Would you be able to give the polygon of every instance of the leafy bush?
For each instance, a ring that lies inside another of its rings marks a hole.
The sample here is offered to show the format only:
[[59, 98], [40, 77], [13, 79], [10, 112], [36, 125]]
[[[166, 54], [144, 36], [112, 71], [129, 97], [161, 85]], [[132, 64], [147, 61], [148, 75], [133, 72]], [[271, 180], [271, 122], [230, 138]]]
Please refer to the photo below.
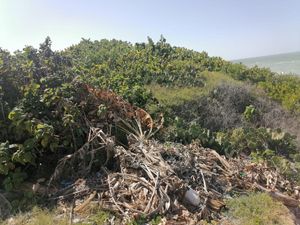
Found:
[[244, 117], [247, 122], [249, 122], [253, 121], [256, 111], [255, 107], [252, 105], [248, 105], [250, 106], [246, 106], [246, 108], [243, 114]]
[[300, 86], [300, 78], [296, 76], [281, 75], [277, 75], [272, 79], [262, 83], [260, 85], [267, 93], [271, 98], [280, 102], [283, 106], [292, 111], [296, 113], [300, 113], [300, 94], [299, 90]]
[[[217, 72], [222, 72], [236, 80], [247, 82], [258, 85], [264, 89], [270, 97], [281, 102], [287, 108], [295, 111], [299, 111], [299, 96], [297, 92], [299, 88], [299, 78], [276, 75], [267, 68], [260, 68], [256, 66], [249, 68], [241, 64], [236, 64], [228, 62], [218, 57], [209, 57], [207, 53], [203, 52], [197, 52], [177, 47], [173, 47], [167, 43], [165, 38], [162, 37], [156, 44], [150, 37], [147, 43], [138, 43], [134, 45], [129, 43], [115, 40], [110, 40], [92, 41], [84, 39], [77, 45], [72, 46], [64, 51], [63, 55], [73, 59], [75, 66], [76, 73], [83, 74], [93, 79], [97, 79], [102, 76], [102, 81], [106, 77], [112, 77], [116, 76], [127, 77], [134, 80], [138, 79], [141, 83], [146, 84], [155, 83], [164, 86], [202, 86], [206, 83], [202, 74], [204, 71]], [[90, 77], [89, 74], [96, 74]]]

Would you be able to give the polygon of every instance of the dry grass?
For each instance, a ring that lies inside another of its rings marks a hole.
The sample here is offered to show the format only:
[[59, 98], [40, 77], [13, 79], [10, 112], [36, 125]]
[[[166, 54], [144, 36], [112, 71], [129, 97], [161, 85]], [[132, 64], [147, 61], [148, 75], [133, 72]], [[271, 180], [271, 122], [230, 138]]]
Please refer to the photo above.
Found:
[[[59, 225], [69, 225], [70, 223], [69, 214], [63, 214], [57, 209], [51, 211], [47, 209], [43, 209], [36, 207], [30, 211], [25, 213], [20, 213], [4, 221], [0, 222], [1, 225]], [[81, 222], [77, 222], [73, 221], [73, 224], [80, 225], [96, 224], [98, 225], [107, 224], [107, 221], [111, 215], [107, 212], [103, 211], [100, 207], [90, 205], [86, 211], [82, 214]], [[115, 221], [117, 225], [119, 221]]]
[[[24, 213], [20, 213], [4, 221], [0, 221], [0, 225], [69, 225], [70, 221], [67, 214], [61, 214], [58, 209], [51, 211], [47, 209], [42, 209], [37, 207], [32, 209], [32, 211]], [[104, 211], [97, 205], [92, 204], [87, 207], [85, 211], [80, 214], [81, 216], [80, 222], [73, 220], [73, 225], [102, 225], [113, 224], [117, 225], [122, 224], [120, 218], [114, 217], [110, 212]], [[140, 217], [135, 220], [128, 221], [127, 225], [141, 225], [146, 223], [144, 218]], [[157, 216], [151, 220], [148, 224], [151, 225], [157, 225], [161, 221], [161, 217]]]
[[45, 209], [35, 208], [33, 208], [33, 210], [29, 212], [25, 213], [21, 213], [2, 222], [1, 225], [54, 225], [52, 224], [61, 225], [67, 225], [69, 224], [67, 219], [65, 218], [60, 218], [56, 217], [55, 212], [50, 211]]
[[293, 217], [289, 211], [282, 203], [275, 201], [268, 195], [264, 193], [253, 193], [248, 196], [244, 196], [230, 200], [226, 203], [229, 209], [228, 214], [234, 224], [241, 225], [274, 225], [278, 224], [279, 225], [283, 224], [288, 225], [293, 225], [294, 221]]

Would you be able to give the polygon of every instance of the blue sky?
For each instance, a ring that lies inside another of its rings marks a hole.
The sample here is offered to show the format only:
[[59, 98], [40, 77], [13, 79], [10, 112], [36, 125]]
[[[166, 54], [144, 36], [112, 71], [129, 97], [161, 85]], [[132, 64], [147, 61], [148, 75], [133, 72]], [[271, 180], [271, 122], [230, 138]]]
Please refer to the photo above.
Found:
[[36, 47], [48, 36], [53, 40], [53, 49], [62, 49], [72, 44], [78, 43], [82, 37], [93, 40], [105, 38], [110, 39], [114, 38], [129, 41], [133, 43], [146, 41], [149, 35], [154, 41], [158, 40], [161, 34], [173, 45], [186, 47], [200, 51], [206, 51], [211, 55], [221, 56], [227, 59], [234, 59], [289, 52], [300, 51], [300, 0], [176, 0], [89, 0], [0, 0], [0, 47], [13, 51], [17, 49], [21, 49], [26, 45], [32, 45]]

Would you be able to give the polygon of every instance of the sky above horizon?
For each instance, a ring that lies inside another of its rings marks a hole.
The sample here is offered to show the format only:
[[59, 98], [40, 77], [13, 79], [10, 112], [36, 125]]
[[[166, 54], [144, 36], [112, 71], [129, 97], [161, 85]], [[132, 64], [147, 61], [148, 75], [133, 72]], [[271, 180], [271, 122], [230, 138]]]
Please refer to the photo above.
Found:
[[235, 59], [300, 51], [300, 0], [187, 0], [183, 1], [175, 0], [154, 0], [150, 1], [142, 0], [43, 0], [0, 0], [0, 47], [12, 51], [31, 45], [37, 47], [49, 35], [53, 43], [53, 49], [60, 50], [77, 43], [83, 38], [94, 40], [107, 39], [119, 39], [133, 43], [147, 41], [147, 35], [157, 42], [161, 34], [173, 45], [184, 47], [200, 51], [206, 51], [209, 55], [220, 56], [228, 60]]

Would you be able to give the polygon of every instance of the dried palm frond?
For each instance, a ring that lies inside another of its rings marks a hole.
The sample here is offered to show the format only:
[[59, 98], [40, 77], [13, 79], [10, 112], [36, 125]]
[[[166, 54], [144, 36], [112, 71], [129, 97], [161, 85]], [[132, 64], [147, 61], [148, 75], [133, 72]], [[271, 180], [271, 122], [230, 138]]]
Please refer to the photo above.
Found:
[[106, 160], [105, 165], [112, 156], [113, 148], [115, 144], [113, 137], [109, 137], [99, 128], [95, 128], [91, 127], [89, 133], [87, 142], [80, 148], [72, 154], [67, 155], [60, 159], [56, 167], [54, 172], [50, 178], [49, 185], [55, 180], [57, 180], [63, 172], [68, 163], [72, 168], [77, 167], [79, 171], [78, 170], [78, 174], [83, 176], [89, 173], [95, 160], [95, 155], [96, 153], [105, 149], [106, 155]]
[[120, 123], [117, 125], [120, 129], [124, 131], [133, 142], [141, 144], [148, 140], [152, 137], [162, 128], [164, 120], [162, 114], [159, 121], [158, 121], [156, 127], [152, 126], [149, 128], [143, 126], [141, 121], [139, 118], [135, 118], [131, 121], [127, 121], [121, 118], [119, 119]]

